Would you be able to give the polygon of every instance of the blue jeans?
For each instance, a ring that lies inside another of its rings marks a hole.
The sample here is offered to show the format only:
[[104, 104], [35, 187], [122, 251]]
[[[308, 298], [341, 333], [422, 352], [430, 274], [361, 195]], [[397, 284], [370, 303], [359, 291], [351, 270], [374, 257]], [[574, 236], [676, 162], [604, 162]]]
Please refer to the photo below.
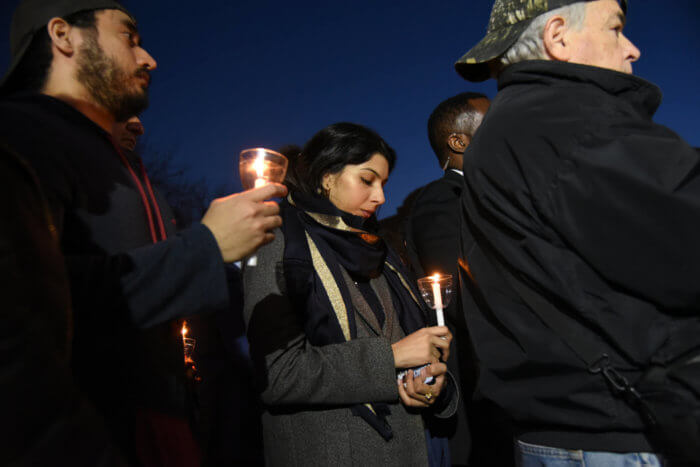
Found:
[[515, 451], [516, 465], [520, 467], [658, 467], [664, 465], [659, 457], [650, 453], [620, 453], [571, 450], [535, 445], [516, 440]]
[[451, 465], [449, 445], [448, 439], [441, 437], [432, 435], [430, 430], [426, 429], [425, 432], [426, 436], [429, 467], [448, 467]]

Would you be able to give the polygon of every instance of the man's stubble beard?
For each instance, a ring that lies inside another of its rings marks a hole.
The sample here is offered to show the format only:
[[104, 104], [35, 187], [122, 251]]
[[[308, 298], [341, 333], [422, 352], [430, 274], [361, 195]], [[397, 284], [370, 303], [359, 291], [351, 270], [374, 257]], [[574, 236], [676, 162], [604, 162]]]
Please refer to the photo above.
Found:
[[149, 73], [144, 69], [140, 69], [132, 75], [125, 72], [113, 58], [107, 56], [98, 43], [96, 34], [87, 33], [84, 43], [79, 49], [77, 79], [87, 90], [96, 103], [100, 105], [110, 112], [116, 121], [124, 121], [133, 116], [138, 115], [148, 107], [148, 94], [146, 88], [136, 91], [130, 90], [129, 81], [140, 73]]

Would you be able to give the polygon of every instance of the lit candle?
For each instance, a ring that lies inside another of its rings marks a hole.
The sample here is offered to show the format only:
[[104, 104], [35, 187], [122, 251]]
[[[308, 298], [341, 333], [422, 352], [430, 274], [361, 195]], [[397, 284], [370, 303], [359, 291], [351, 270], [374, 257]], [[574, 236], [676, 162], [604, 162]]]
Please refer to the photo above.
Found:
[[440, 275], [436, 273], [432, 277], [432, 289], [436, 311], [437, 321], [438, 326], [444, 326], [445, 324], [443, 309], [442, 297], [439, 280], [440, 280]]
[[266, 181], [264, 177], [265, 159], [265, 150], [258, 150], [257, 157], [254, 162], [253, 166], [256, 172], [257, 176], [255, 180], [254, 187], [258, 188], [266, 185]]
[[183, 342], [184, 358], [185, 364], [195, 364], [191, 357], [191, 354], [194, 348], [194, 343], [197, 341], [193, 338], [188, 338], [186, 337], [189, 331], [186, 325], [186, 321], [184, 321], [181, 329], [181, 333]]

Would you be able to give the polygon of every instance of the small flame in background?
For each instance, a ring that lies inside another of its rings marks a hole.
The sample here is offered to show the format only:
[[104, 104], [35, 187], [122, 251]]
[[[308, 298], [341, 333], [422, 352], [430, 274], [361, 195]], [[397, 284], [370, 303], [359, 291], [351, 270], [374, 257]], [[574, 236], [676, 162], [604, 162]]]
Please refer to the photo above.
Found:
[[187, 322], [183, 321], [182, 327], [180, 332], [182, 336], [183, 342], [184, 356], [184, 360], [185, 364], [194, 367], [194, 362], [190, 354], [187, 349], [188, 349], [188, 345], [186, 339], [189, 329], [187, 326]]

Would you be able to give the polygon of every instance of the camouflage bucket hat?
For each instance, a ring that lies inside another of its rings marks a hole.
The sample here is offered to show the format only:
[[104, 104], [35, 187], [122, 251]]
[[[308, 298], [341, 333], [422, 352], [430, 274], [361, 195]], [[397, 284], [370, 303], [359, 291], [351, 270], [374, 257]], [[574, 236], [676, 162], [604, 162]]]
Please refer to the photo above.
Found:
[[117, 9], [123, 11], [131, 17], [132, 16], [117, 0], [22, 0], [15, 10], [10, 28], [10, 40], [11, 62], [4, 76], [0, 82], [0, 88], [5, 84], [12, 73], [22, 60], [36, 33], [47, 25], [50, 20], [55, 17], [65, 17], [81, 11], [109, 9]]
[[[498, 57], [504, 53], [511, 47], [530, 24], [534, 18], [549, 11], [578, 2], [592, 0], [495, 0], [488, 25], [486, 36], [455, 63], [456, 71], [465, 79], [476, 82], [487, 80], [490, 76], [488, 62]], [[618, 0], [623, 11], [626, 12], [627, 6], [627, 0]]]

